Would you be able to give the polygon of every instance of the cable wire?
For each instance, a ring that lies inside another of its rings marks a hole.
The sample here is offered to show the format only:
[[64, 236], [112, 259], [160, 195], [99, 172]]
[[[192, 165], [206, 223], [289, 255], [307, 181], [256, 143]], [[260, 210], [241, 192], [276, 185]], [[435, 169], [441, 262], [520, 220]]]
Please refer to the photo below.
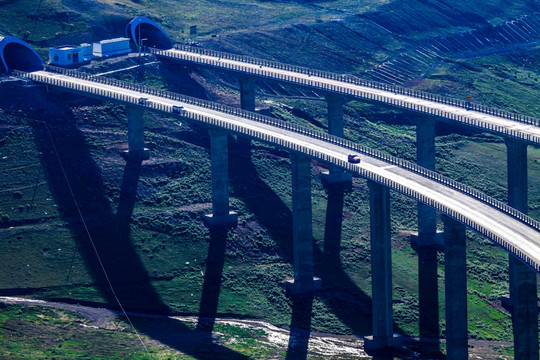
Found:
[[135, 333], [142, 346], [147, 354], [152, 358], [153, 358], [148, 349], [144, 343], [141, 336], [134, 326], [131, 320], [120, 301], [112, 284], [94, 242], [87, 225], [84, 217], [75, 196], [68, 178], [64, 168], [48, 126], [46, 122], [44, 122], [49, 138], [53, 147], [53, 149], [66, 182], [70, 193], [79, 215], [83, 225], [86, 233], [89, 239], [99, 263], [107, 282], [110, 289], [115, 299], [123, 314], [126, 318], [129, 324]]

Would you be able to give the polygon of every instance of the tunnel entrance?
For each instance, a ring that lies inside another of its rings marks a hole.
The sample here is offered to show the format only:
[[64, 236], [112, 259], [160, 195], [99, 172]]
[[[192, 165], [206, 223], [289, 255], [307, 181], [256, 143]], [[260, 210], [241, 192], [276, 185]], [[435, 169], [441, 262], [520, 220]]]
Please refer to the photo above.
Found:
[[162, 28], [150, 19], [143, 17], [137, 17], [129, 23], [126, 29], [127, 34], [134, 43], [138, 50], [140, 44], [142, 47], [152, 47], [165, 50], [173, 47], [173, 43], [171, 39]]
[[8, 72], [12, 70], [33, 71], [41, 69], [44, 63], [42, 59], [32, 48], [29, 44], [13, 36], [9, 36], [4, 38], [0, 38], [0, 72]]

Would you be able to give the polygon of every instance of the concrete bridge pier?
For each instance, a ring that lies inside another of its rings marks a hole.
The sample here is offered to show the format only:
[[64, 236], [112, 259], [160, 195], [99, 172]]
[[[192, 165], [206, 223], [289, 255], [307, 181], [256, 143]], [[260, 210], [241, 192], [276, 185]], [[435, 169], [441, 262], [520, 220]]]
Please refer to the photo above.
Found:
[[295, 153], [291, 153], [292, 183], [292, 206], [293, 240], [294, 274], [294, 280], [287, 284], [289, 292], [294, 295], [305, 294], [312, 292], [320, 287], [321, 283], [320, 279], [314, 277], [313, 247], [312, 226], [311, 172], [311, 160], [309, 157]]
[[221, 226], [233, 226], [237, 224], [238, 216], [236, 212], [229, 210], [229, 194], [228, 163], [228, 135], [226, 131], [215, 129], [209, 130], [210, 138], [211, 165], [212, 177], [212, 214], [206, 215], [204, 219], [205, 223], [208, 227]]
[[343, 212], [345, 187], [343, 182], [330, 182], [325, 185], [328, 194], [325, 224], [324, 241], [324, 249], [325, 261], [328, 266], [337, 267], [341, 264], [340, 258]]
[[[340, 263], [340, 250], [342, 223], [343, 216], [344, 194], [345, 190], [352, 186], [352, 174], [344, 171], [336, 167], [330, 166], [328, 172], [321, 174], [321, 180], [328, 193], [325, 227], [325, 238], [324, 247], [325, 257], [329, 264], [335, 265]], [[341, 137], [345, 136], [344, 135], [343, 106], [345, 99], [342, 95], [327, 94], [326, 97], [328, 113], [328, 130], [329, 134]]]
[[[240, 103], [241, 109], [249, 111], [255, 111], [255, 78], [251, 76], [245, 75], [239, 76], [240, 90]], [[247, 138], [241, 137], [237, 137], [237, 142], [242, 149], [246, 149], [245, 151], [249, 154], [251, 146], [251, 140]]]
[[144, 109], [140, 107], [127, 105], [126, 108], [126, 114], [128, 122], [128, 143], [129, 149], [124, 154], [124, 158], [127, 160], [136, 160], [140, 161], [149, 159], [149, 149], [144, 148], [144, 121], [143, 119]]
[[[329, 134], [341, 137], [345, 136], [344, 135], [343, 105], [346, 99], [342, 96], [333, 94], [327, 94], [325, 97], [327, 102], [328, 120], [328, 130]], [[350, 186], [352, 181], [352, 174], [344, 171], [336, 167], [330, 166], [329, 171], [322, 174], [321, 180], [325, 183], [343, 183], [344, 186]]]
[[[537, 277], [534, 271], [520, 261], [514, 255], [509, 255], [509, 270], [510, 304], [512, 315], [514, 342], [514, 355], [516, 360], [530, 360], [539, 358], [538, 329], [538, 309], [537, 286]], [[508, 199], [509, 205], [526, 214], [528, 212], [527, 145], [522, 142], [507, 138], [505, 141], [507, 149], [508, 193]]]
[[255, 111], [255, 78], [250, 76], [242, 76], [239, 78], [240, 86], [240, 96], [241, 108], [245, 110], [251, 111]]
[[467, 287], [466, 264], [466, 239], [465, 226], [450, 217], [443, 216], [444, 228], [445, 270], [445, 296], [446, 318], [446, 336], [447, 360], [466, 360], [468, 356], [467, 302]]
[[390, 196], [389, 189], [385, 186], [372, 181], [368, 181], [368, 186], [370, 190], [370, 225], [371, 247], [372, 297], [372, 310], [373, 338], [365, 338], [365, 348], [369, 351], [375, 351], [399, 346], [399, 337], [394, 337], [393, 330], [392, 287], [391, 237], [390, 216]]
[[[439, 339], [439, 310], [437, 264], [437, 250], [443, 251], [442, 235], [437, 233], [437, 223], [436, 212], [433, 208], [418, 202], [418, 235], [411, 235], [411, 243], [418, 255], [418, 282], [419, 304], [419, 331], [421, 339]], [[435, 119], [424, 116], [420, 116], [417, 120], [416, 131], [417, 164], [431, 170], [435, 170]], [[434, 342], [431, 350], [438, 350], [438, 342]]]

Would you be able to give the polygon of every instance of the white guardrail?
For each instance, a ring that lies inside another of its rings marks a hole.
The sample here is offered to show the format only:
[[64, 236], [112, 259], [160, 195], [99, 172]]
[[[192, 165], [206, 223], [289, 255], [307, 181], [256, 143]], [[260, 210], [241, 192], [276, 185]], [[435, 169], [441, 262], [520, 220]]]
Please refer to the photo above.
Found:
[[[488, 123], [449, 111], [442, 110], [419, 104], [415, 104], [388, 96], [380, 95], [344, 86], [331, 84], [316, 78], [322, 78], [336, 81], [385, 91], [394, 94], [399, 94], [474, 111], [534, 126], [540, 126], [540, 120], [535, 118], [466, 101], [397, 86], [357, 78], [351, 75], [344, 75], [261, 59], [184, 45], [175, 45], [176, 50], [164, 50], [149, 48], [150, 52], [158, 56], [167, 57], [233, 71], [305, 86], [326, 91], [382, 103], [393, 106], [424, 113], [464, 123], [470, 126], [502, 134], [506, 136], [527, 141], [536, 144], [540, 144], [540, 137], [535, 135], [527, 134], [501, 126]], [[287, 71], [310, 76], [308, 78], [295, 76], [264, 69], [263, 67]], [[221, 58], [258, 66], [246, 66], [220, 61]]]
[[[386, 162], [420, 175], [468, 195], [526, 224], [532, 228], [540, 232], [540, 222], [497, 200], [492, 198], [481, 192], [433, 171], [429, 170], [410, 162], [352, 142], [348, 140], [322, 132], [310, 129], [266, 116], [221, 104], [132, 83], [105, 77], [97, 76], [77, 71], [58, 68], [46, 65], [44, 69], [49, 72], [86, 80], [174, 100], [244, 118], [315, 138]], [[343, 169], [386, 186], [425, 204], [453, 218], [480, 233], [517, 256], [540, 273], [540, 266], [524, 253], [509, 242], [473, 221], [450, 208], [426, 197], [421, 193], [372, 172], [314, 150], [265, 133], [244, 128], [209, 116], [184, 111], [179, 115], [189, 120], [220, 128], [289, 149]], [[168, 113], [174, 113], [173, 106], [146, 101], [144, 105], [139, 104], [139, 96], [124, 95], [121, 91], [113, 91], [91, 87], [81, 83], [76, 83], [35, 73], [30, 73], [13, 70], [11, 74], [31, 79], [37, 82], [69, 89], [76, 92], [80, 92], [118, 101], [125, 103], [133, 104]]]

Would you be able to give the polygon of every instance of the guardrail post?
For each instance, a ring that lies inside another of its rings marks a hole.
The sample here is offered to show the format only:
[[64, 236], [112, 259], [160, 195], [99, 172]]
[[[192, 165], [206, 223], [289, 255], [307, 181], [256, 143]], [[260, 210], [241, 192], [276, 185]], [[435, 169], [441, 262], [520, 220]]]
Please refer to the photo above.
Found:
[[[514, 342], [514, 355], [516, 360], [530, 360], [539, 358], [538, 329], [538, 313], [537, 282], [536, 273], [513, 255], [509, 255], [510, 310], [512, 315]], [[509, 205], [526, 214], [528, 213], [527, 145], [523, 142], [507, 138], [505, 140], [507, 151], [508, 193]]]
[[128, 124], [128, 143], [129, 149], [123, 153], [123, 157], [127, 160], [136, 160], [140, 161], [149, 159], [149, 149], [144, 147], [144, 118], [143, 120], [144, 109], [136, 106], [126, 105], [126, 113]]
[[311, 159], [306, 156], [294, 153], [291, 153], [292, 187], [292, 211], [293, 233], [294, 275], [294, 280], [287, 283], [288, 291], [293, 294], [304, 294], [312, 292], [321, 286], [320, 278], [314, 278], [313, 248], [312, 225], [311, 180]]
[[[421, 339], [439, 339], [439, 310], [437, 264], [437, 251], [442, 249], [442, 243], [441, 234], [437, 233], [436, 210], [418, 201], [417, 205], [418, 217], [418, 235], [411, 235], [411, 243], [418, 255], [418, 265], [419, 321], [419, 331]], [[416, 138], [417, 164], [431, 170], [435, 170], [435, 119], [421, 115], [417, 118], [416, 127]], [[425, 346], [431, 345], [431, 350], [436, 351], [439, 347], [438, 342], [428, 341]]]
[[466, 243], [465, 226], [457, 221], [447, 216], [442, 216], [444, 227], [445, 267], [445, 297], [446, 319], [446, 336], [447, 360], [463, 360], [468, 358], [468, 341], [467, 318], [467, 288], [466, 265]]
[[228, 164], [228, 133], [222, 130], [213, 129], [209, 130], [210, 138], [210, 143], [212, 182], [212, 213], [204, 217], [205, 224], [209, 227], [220, 226], [233, 226], [237, 224], [238, 216], [236, 212], [229, 210], [229, 187]]
[[372, 297], [372, 310], [373, 338], [365, 338], [365, 346], [366, 350], [375, 351], [391, 347], [399, 347], [400, 338], [393, 335], [392, 287], [391, 237], [390, 216], [390, 195], [389, 188], [373, 181], [368, 181], [370, 193], [370, 218]]

